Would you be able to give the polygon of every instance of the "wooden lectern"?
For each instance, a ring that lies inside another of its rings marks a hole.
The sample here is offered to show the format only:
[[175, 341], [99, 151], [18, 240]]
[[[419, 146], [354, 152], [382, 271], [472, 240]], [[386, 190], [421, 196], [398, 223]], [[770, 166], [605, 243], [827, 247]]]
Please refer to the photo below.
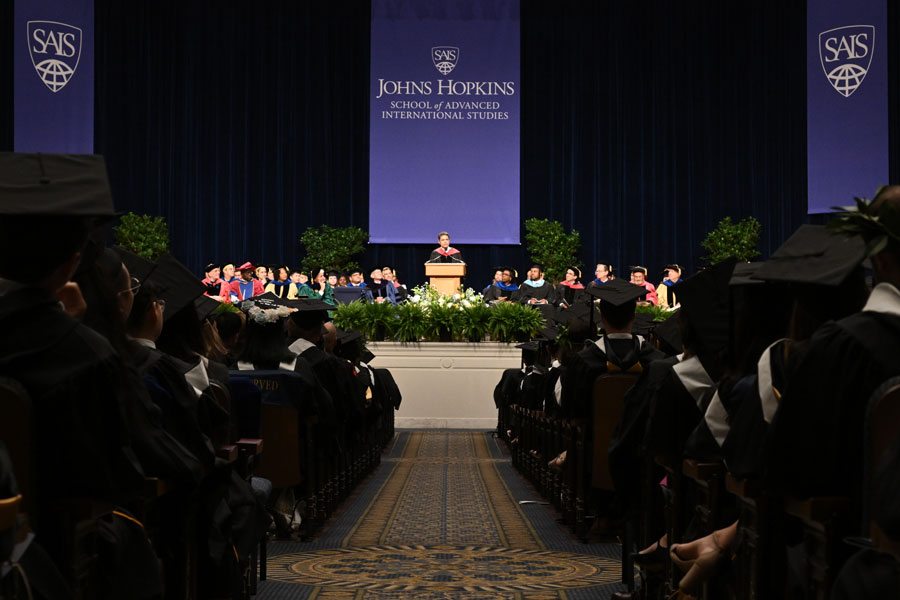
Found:
[[461, 278], [466, 274], [466, 267], [465, 263], [425, 263], [426, 276], [430, 277], [430, 285], [436, 288], [441, 294], [450, 295], [457, 293], [461, 282]]

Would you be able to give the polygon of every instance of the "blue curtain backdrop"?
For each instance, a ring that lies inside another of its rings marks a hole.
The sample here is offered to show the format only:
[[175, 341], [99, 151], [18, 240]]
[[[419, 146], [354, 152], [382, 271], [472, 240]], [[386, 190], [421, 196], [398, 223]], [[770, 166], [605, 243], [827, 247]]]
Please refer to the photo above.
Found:
[[[700, 240], [723, 216], [754, 216], [762, 222], [761, 249], [766, 256], [806, 218], [804, 3], [773, 1], [723, 3], [717, 0], [642, 3], [571, 0], [556, 3], [522, 4], [522, 217], [554, 218], [581, 232], [585, 265], [605, 256], [619, 268], [639, 262], [658, 272], [666, 262], [677, 261], [692, 269], [702, 265]], [[296, 263], [302, 254], [297, 240], [304, 229], [318, 224], [367, 226], [369, 12], [367, 3], [351, 0], [320, 3], [273, 1], [254, 5], [195, 1], [136, 3], [96, 0], [96, 150], [106, 155], [118, 208], [167, 217], [176, 254], [197, 272], [208, 260]], [[402, 281], [422, 282], [429, 245], [371, 245], [362, 261], [366, 267], [394, 264]], [[475, 246], [462, 248], [470, 265], [468, 283], [477, 288], [488, 281], [491, 266], [504, 263], [522, 266], [528, 258], [522, 246]], [[11, 92], [0, 98], [0, 146], [11, 149]], [[5, 40], [0, 61], [11, 64], [11, 3], [4, 3]], [[897, 181], [897, 112], [891, 111], [891, 179]], [[890, 4], [892, 57], [898, 56], [898, 8]], [[897, 99], [898, 61], [890, 63], [892, 99]], [[0, 77], [12, 89], [9, 68]]]

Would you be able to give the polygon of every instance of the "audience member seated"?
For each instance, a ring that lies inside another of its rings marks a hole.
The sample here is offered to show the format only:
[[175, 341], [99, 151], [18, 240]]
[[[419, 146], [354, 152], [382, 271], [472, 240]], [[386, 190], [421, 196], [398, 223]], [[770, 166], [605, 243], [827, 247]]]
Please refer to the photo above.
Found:
[[240, 278], [233, 281], [230, 285], [231, 298], [232, 302], [239, 302], [264, 293], [264, 286], [259, 280], [254, 278], [254, 267], [251, 262], [246, 262], [239, 267]]
[[289, 298], [292, 283], [289, 278], [289, 269], [285, 266], [277, 266], [274, 270], [275, 279], [264, 286], [264, 291], [272, 293], [276, 296], [283, 299]]
[[639, 304], [648, 305], [658, 305], [658, 299], [656, 289], [653, 284], [646, 280], [647, 272], [646, 267], [638, 266], [631, 266], [631, 283], [645, 287], [647, 291], [646, 295], [638, 300]]
[[205, 278], [200, 282], [208, 288], [203, 294], [220, 302], [230, 302], [230, 293], [228, 284], [224, 280], [219, 277], [220, 273], [220, 269], [217, 264], [211, 263], [205, 267]]
[[567, 307], [574, 304], [576, 296], [585, 288], [580, 281], [581, 277], [581, 272], [579, 268], [575, 266], [571, 266], [566, 269], [565, 278], [557, 286], [556, 293], [561, 307]]
[[383, 278], [395, 286], [396, 290], [397, 302], [404, 302], [408, 297], [408, 291], [405, 285], [402, 284], [397, 280], [395, 268], [388, 266], [382, 267]]
[[502, 281], [503, 275], [503, 267], [498, 267], [494, 270], [494, 274], [492, 282], [487, 285], [482, 291], [482, 295], [486, 295], [491, 287], [498, 283]]
[[513, 280], [519, 276], [516, 270], [509, 267], [503, 267], [502, 280], [493, 284], [484, 296], [485, 302], [501, 302], [511, 300], [514, 292], [518, 291], [518, 287]]
[[324, 269], [320, 268], [313, 272], [312, 280], [310, 284], [300, 289], [298, 293], [298, 298], [308, 298], [321, 300], [333, 307], [337, 305], [334, 295], [332, 286], [328, 283]]
[[673, 263], [666, 266], [664, 270], [665, 275], [663, 280], [657, 288], [658, 306], [665, 308], [673, 308], [679, 305], [676, 286], [681, 282], [682, 268], [678, 265]]
[[591, 290], [603, 285], [612, 280], [612, 267], [610, 264], [603, 262], [596, 263], [595, 273], [595, 277], [586, 287], [587, 290]]
[[230, 285], [236, 278], [235, 273], [235, 267], [232, 263], [228, 263], [222, 267], [222, 278], [225, 283]]
[[526, 304], [535, 305], [535, 304], [555, 306], [558, 300], [554, 286], [543, 278], [543, 267], [538, 263], [533, 263], [529, 266], [528, 277], [524, 283], [519, 289], [513, 299], [520, 304]]
[[397, 304], [397, 288], [389, 281], [384, 279], [382, 270], [376, 268], [371, 272], [370, 277], [372, 281], [369, 287], [373, 296], [374, 301], [378, 303], [382, 303], [386, 301], [392, 304]]
[[297, 299], [301, 288], [307, 285], [309, 279], [307, 275], [296, 268], [290, 270], [289, 277], [290, 282], [287, 299]]

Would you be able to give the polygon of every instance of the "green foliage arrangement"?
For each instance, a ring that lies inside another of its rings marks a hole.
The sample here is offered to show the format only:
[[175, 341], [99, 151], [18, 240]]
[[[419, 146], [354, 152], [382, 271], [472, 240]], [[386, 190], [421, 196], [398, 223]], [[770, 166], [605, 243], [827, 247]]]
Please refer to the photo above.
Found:
[[341, 305], [334, 311], [333, 320], [335, 327], [345, 330], [365, 331], [366, 325], [366, 304], [363, 300], [358, 300], [347, 304]]
[[302, 268], [307, 272], [317, 268], [323, 268], [327, 270], [348, 271], [360, 267], [355, 258], [364, 251], [370, 235], [358, 227], [351, 227], [337, 228], [323, 225], [318, 227], [310, 227], [301, 236], [300, 240], [305, 248], [305, 257], [302, 261]]
[[653, 322], [661, 322], [666, 320], [678, 312], [676, 311], [671, 311], [661, 307], [652, 305], [637, 305], [635, 309], [635, 313], [644, 313], [653, 314]]
[[451, 337], [454, 333], [458, 334], [461, 329], [461, 319], [463, 310], [456, 306], [445, 304], [433, 304], [428, 308], [429, 337], [438, 342], [444, 336]]
[[499, 303], [490, 308], [491, 312], [489, 323], [489, 330], [492, 340], [503, 342], [524, 341], [534, 336], [544, 325], [545, 321], [538, 310], [530, 306], [513, 303]]
[[429, 333], [428, 315], [423, 306], [413, 303], [408, 303], [400, 304], [397, 308], [397, 324], [394, 332], [394, 336], [397, 341], [404, 342], [418, 342]]
[[492, 308], [483, 303], [478, 303], [469, 308], [462, 311], [461, 322], [462, 334], [468, 341], [475, 342], [482, 341], [485, 337], [489, 330], [491, 312]]
[[[882, 203], [878, 210], [873, 209], [871, 201], [861, 198], [854, 198], [856, 205], [855, 209], [849, 209], [841, 207], [832, 208], [843, 213], [826, 226], [836, 232], [850, 237], [857, 236], [862, 237], [866, 244], [867, 256], [871, 257], [891, 247], [900, 249], [900, 211], [890, 203]], [[878, 193], [882, 192], [880, 187]]]
[[364, 303], [363, 320], [363, 331], [369, 338], [377, 341], [381, 341], [392, 335], [397, 323], [397, 318], [395, 306], [388, 302], [379, 303], [374, 302], [372, 303]]
[[230, 302], [222, 302], [216, 307], [215, 312], [217, 315], [223, 313], [230, 312], [238, 314], [242, 314], [242, 311], [240, 309]]
[[713, 265], [733, 256], [740, 262], [747, 262], [760, 255], [757, 247], [759, 242], [760, 222], [753, 217], [748, 217], [737, 223], [733, 223], [730, 217], [726, 217], [718, 223], [717, 227], [708, 233], [701, 245], [708, 254], [702, 258]]
[[140, 215], [131, 212], [121, 217], [120, 223], [113, 228], [115, 237], [115, 244], [137, 255], [150, 260], [155, 260], [161, 255], [169, 252], [169, 234], [165, 220], [161, 217], [155, 217], [148, 215]]
[[542, 264], [544, 268], [544, 276], [555, 285], [565, 277], [565, 272], [568, 266], [581, 266], [577, 259], [577, 254], [581, 246], [580, 234], [574, 228], [570, 233], [566, 234], [560, 222], [546, 219], [531, 218], [525, 221], [526, 232], [525, 236], [526, 248], [532, 261]]

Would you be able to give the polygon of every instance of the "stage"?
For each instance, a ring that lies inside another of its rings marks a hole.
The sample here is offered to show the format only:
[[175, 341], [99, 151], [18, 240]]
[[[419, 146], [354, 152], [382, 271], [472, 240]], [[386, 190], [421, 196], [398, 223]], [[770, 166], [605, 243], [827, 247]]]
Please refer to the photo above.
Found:
[[390, 369], [403, 397], [402, 404], [396, 414], [396, 428], [478, 429], [489, 430], [496, 428], [497, 412], [493, 402], [493, 389], [499, 381], [504, 369], [521, 367], [521, 350], [514, 345], [495, 342], [469, 343], [424, 343], [368, 342], [367, 346], [376, 356], [370, 366]]

